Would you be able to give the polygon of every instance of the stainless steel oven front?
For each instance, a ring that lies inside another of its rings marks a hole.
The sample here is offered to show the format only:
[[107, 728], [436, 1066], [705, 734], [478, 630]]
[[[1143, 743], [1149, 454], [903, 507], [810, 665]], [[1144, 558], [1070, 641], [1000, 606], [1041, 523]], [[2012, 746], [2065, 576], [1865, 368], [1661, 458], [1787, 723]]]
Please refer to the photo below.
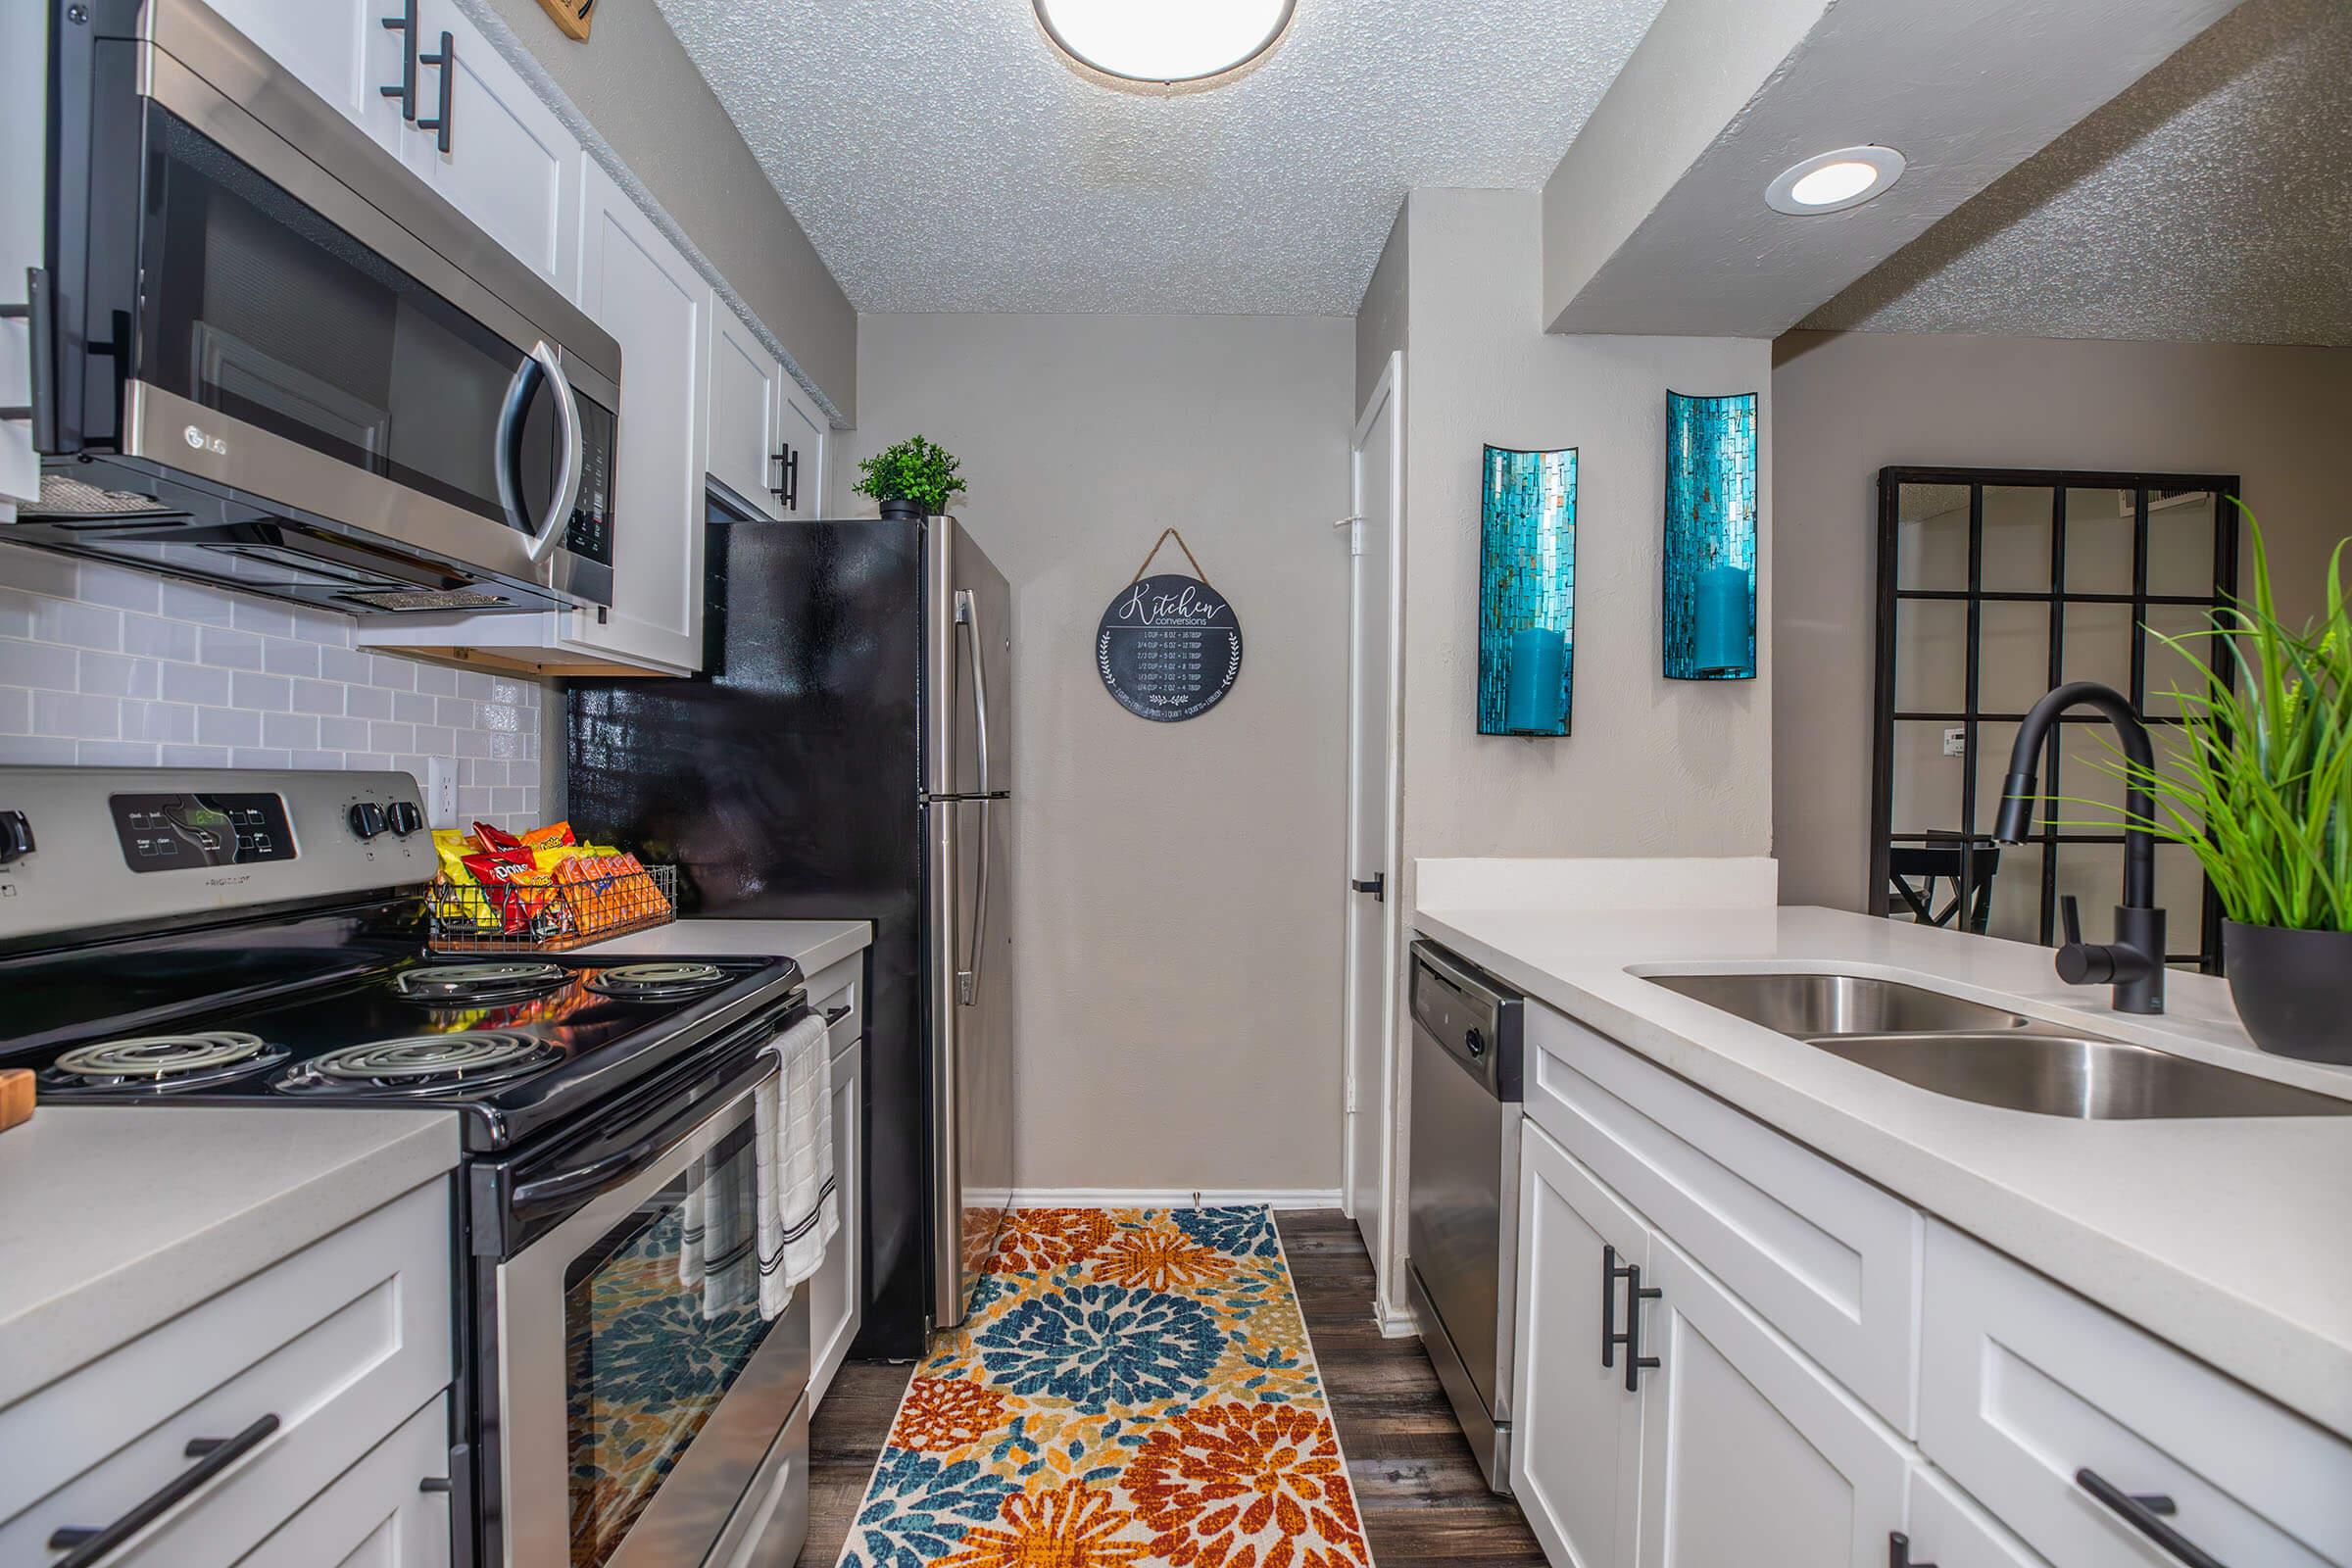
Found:
[[50, 0], [49, 208], [27, 311], [33, 354], [29, 409], [43, 487], [0, 537], [358, 613], [461, 609], [528, 611], [612, 602], [611, 498], [621, 368], [618, 345], [525, 263], [507, 253], [387, 151], [198, 0]]
[[473, 1553], [478, 1564], [519, 1568], [792, 1568], [806, 1534], [809, 1308], [806, 1290], [773, 1321], [762, 1317], [759, 1299], [755, 1101], [777, 1062], [755, 1047], [700, 1093], [657, 1096], [642, 1114], [621, 1113], [542, 1154], [474, 1171], [475, 1233], [475, 1301], [474, 1409]]

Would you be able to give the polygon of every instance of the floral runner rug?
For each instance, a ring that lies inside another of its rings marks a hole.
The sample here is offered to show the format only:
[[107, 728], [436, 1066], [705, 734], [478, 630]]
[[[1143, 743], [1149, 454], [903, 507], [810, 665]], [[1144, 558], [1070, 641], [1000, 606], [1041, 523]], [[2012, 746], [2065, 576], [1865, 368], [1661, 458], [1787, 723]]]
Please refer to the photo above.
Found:
[[1371, 1558], [1298, 1303], [1270, 1211], [1259, 1206], [1190, 1209], [1026, 1209], [1008, 1215], [966, 1325], [942, 1337], [907, 1388], [841, 1558], [841, 1568], [1116, 1568], [1164, 1563], [1183, 1568], [1370, 1568]]

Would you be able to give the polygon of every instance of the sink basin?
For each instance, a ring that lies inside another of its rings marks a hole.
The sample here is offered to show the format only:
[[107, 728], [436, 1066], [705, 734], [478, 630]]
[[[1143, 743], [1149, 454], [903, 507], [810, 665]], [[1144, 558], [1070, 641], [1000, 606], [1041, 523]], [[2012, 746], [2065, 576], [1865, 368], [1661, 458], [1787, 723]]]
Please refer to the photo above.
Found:
[[2140, 1046], [2111, 1040], [1928, 989], [1872, 977], [1815, 974], [1718, 974], [1647, 976], [1654, 983], [1902, 1081], [1946, 1097], [2036, 1114], [2087, 1119], [2352, 1115], [2351, 1102]]
[[1943, 993], [1882, 978], [1831, 974], [1795, 973], [1788, 974], [1700, 974], [1648, 976], [1649, 982], [1800, 1040], [1848, 1035], [1884, 1035], [1953, 1031], [1989, 1032], [2030, 1027], [2033, 1021], [2023, 1015]]

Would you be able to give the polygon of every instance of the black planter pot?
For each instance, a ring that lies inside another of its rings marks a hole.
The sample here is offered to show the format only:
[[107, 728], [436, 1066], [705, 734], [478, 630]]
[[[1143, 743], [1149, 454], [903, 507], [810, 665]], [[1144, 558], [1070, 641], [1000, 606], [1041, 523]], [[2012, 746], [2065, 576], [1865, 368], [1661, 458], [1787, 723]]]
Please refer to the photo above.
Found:
[[879, 503], [879, 512], [882, 518], [896, 520], [919, 519], [927, 514], [922, 505], [914, 501], [899, 498], [885, 499]]
[[2225, 925], [2226, 969], [2232, 997], [2244, 1025], [2259, 1048], [2274, 1054], [2307, 1059], [2352, 1063], [2352, 933], [2298, 930], [2227, 921]]

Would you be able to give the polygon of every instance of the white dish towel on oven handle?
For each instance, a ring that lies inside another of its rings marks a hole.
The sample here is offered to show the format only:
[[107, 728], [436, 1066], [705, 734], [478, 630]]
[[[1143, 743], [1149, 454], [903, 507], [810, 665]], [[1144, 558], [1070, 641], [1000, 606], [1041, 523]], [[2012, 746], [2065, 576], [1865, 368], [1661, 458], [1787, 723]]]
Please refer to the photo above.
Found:
[[779, 1058], [779, 1071], [760, 1083], [755, 1102], [755, 1159], [759, 1185], [758, 1221], [759, 1296], [761, 1315], [772, 1320], [786, 1309], [798, 1285], [817, 1271], [840, 1223], [831, 1123], [831, 1052], [823, 1018], [812, 1013], [780, 1034], [765, 1048]]

